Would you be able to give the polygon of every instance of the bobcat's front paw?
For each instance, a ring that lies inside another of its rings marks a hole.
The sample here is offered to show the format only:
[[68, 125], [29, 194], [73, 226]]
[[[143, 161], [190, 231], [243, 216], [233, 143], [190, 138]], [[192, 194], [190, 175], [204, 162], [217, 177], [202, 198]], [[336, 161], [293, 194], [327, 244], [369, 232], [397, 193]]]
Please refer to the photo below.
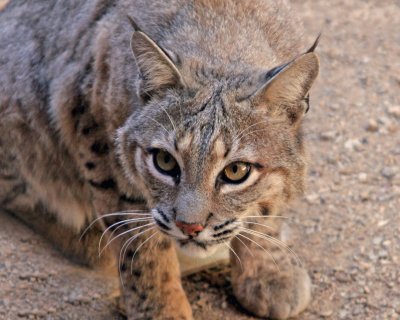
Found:
[[248, 311], [260, 317], [268, 317], [274, 319], [286, 319], [296, 315], [305, 309], [310, 301], [311, 295], [311, 282], [308, 273], [302, 268], [294, 267], [289, 271], [276, 272], [272, 274], [261, 271], [256, 274], [249, 274], [244, 272], [232, 279], [234, 292], [237, 299]]
[[165, 303], [160, 313], [152, 317], [152, 319], [169, 320], [193, 320], [193, 316], [191, 307], [185, 295], [181, 295], [180, 291], [175, 293], [172, 297], [176, 299], [171, 299], [170, 301]]
[[193, 320], [192, 310], [190, 305], [183, 290], [171, 289], [156, 299], [152, 300], [135, 299], [134, 297], [127, 298], [128, 301], [121, 300], [119, 304], [119, 311], [126, 316], [128, 320], [142, 320], [146, 319], [159, 320]]

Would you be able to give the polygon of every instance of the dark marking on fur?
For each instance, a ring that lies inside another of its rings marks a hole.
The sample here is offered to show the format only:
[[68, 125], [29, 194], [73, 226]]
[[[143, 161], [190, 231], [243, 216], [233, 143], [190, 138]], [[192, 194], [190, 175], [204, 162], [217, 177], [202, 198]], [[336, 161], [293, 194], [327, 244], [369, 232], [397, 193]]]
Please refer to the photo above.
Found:
[[167, 239], [163, 239], [159, 244], [158, 246], [160, 250], [166, 250], [170, 249], [172, 245], [171, 240]]
[[223, 156], [225, 159], [227, 157], [231, 150], [231, 148], [232, 147], [228, 146]]
[[82, 132], [83, 135], [88, 135], [99, 128], [99, 125], [97, 123], [93, 123], [92, 125], [84, 127], [81, 132]]
[[133, 276], [137, 278], [141, 277], [142, 274], [140, 270], [136, 269], [135, 268], [132, 272]]
[[215, 231], [219, 230], [232, 223], [236, 221], [236, 218], [235, 218], [228, 220], [221, 224], [214, 226], [214, 229], [213, 227], [214, 231]]
[[96, 164], [92, 162], [87, 162], [86, 161], [85, 166], [88, 170], [92, 170], [96, 168]]
[[154, 218], [155, 221], [158, 226], [163, 229], [168, 231], [172, 229], [166, 225], [162, 222], [156, 218]]
[[86, 110], [86, 106], [82, 104], [77, 105], [79, 106], [74, 107], [71, 111], [71, 115], [72, 117], [76, 117], [76, 116], [84, 114]]
[[25, 183], [21, 183], [19, 184], [14, 186], [6, 195], [3, 199], [1, 203], [2, 206], [5, 206], [9, 204], [15, 200], [16, 198], [22, 194], [25, 194], [26, 192], [27, 187]]
[[225, 230], [219, 233], [213, 235], [214, 238], [217, 238], [224, 235], [232, 233], [234, 229], [227, 229], [229, 230]]
[[269, 210], [270, 209], [266, 207], [262, 207], [261, 211], [261, 215], [264, 216], [268, 216], [270, 214]]
[[96, 154], [99, 155], [104, 155], [108, 154], [109, 150], [109, 147], [107, 143], [104, 143], [99, 141], [95, 141], [92, 145], [91, 147], [91, 151]]
[[144, 204], [146, 203], [145, 199], [144, 199], [140, 197], [136, 197], [128, 196], [124, 194], [119, 197], [119, 200], [122, 201], [134, 204]]
[[147, 265], [147, 268], [150, 270], [154, 269], [155, 265], [155, 262], [153, 261], [149, 261]]
[[157, 210], [157, 211], [161, 216], [166, 223], [170, 223], [170, 219], [168, 217], [162, 210], [158, 209]]
[[194, 244], [201, 248], [205, 250], [207, 250], [207, 246], [203, 243], [201, 242], [193, 241]]
[[161, 278], [162, 282], [169, 282], [171, 280], [171, 276], [169, 272], [163, 272], [162, 276]]
[[178, 144], [176, 138], [174, 140], [174, 147], [176, 152], [179, 152], [178, 148]]
[[16, 180], [18, 177], [16, 175], [8, 174], [10, 175], [6, 174], [0, 174], [0, 179], [5, 180]]
[[114, 179], [110, 178], [100, 182], [96, 182], [92, 180], [89, 180], [89, 182], [93, 187], [101, 189], [115, 189], [116, 185], [116, 183]]
[[140, 292], [139, 297], [141, 300], [146, 300], [147, 298], [147, 294], [145, 293], [141, 293]]

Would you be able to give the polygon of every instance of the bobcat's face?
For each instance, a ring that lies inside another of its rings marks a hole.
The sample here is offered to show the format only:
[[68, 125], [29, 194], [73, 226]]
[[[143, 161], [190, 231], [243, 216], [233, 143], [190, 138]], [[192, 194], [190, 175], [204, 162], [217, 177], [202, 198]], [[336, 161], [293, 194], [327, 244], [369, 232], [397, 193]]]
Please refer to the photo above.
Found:
[[249, 214], [256, 215], [262, 212], [267, 215], [269, 209], [288, 199], [295, 190], [302, 188], [303, 159], [301, 155], [301, 142], [287, 121], [277, 118], [271, 118], [268, 113], [251, 105], [250, 101], [237, 102], [237, 97], [216, 84], [215, 87], [203, 88], [192, 97], [180, 98], [171, 94], [167, 99], [161, 100], [156, 99], [144, 107], [141, 113], [131, 119], [120, 132], [120, 140], [124, 144], [121, 152], [127, 174], [135, 185], [140, 180], [155, 222], [161, 231], [175, 239], [178, 245], [192, 254], [208, 254], [217, 246], [227, 242], [246, 226], [242, 217]]
[[246, 215], [267, 214], [289, 200], [291, 196], [302, 191], [305, 165], [300, 128], [301, 119], [307, 106], [307, 94], [318, 72], [318, 60], [314, 53], [307, 53], [287, 64], [268, 71], [227, 75], [214, 70], [207, 72], [203, 66], [198, 71], [189, 63], [179, 62], [180, 72], [170, 57], [177, 57], [161, 49], [142, 32], [134, 32], [131, 44], [140, 75], [137, 81], [138, 94], [143, 103], [119, 131], [117, 141], [121, 161], [128, 179], [140, 188], [146, 198], [154, 220], [160, 231], [175, 239], [178, 244], [189, 253], [205, 255], [247, 228]]

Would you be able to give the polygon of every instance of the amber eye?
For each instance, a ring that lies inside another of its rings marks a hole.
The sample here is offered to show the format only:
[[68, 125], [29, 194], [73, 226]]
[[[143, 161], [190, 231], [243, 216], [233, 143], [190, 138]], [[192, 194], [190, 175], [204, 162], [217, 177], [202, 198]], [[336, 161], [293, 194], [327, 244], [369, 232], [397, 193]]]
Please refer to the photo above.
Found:
[[159, 149], [154, 149], [153, 151], [152, 149], [153, 156], [153, 160], [154, 164], [158, 171], [162, 172], [161, 173], [175, 177], [179, 176], [180, 172], [180, 169], [177, 162], [171, 154], [166, 151]]
[[249, 177], [251, 169], [251, 165], [247, 163], [243, 162], [234, 162], [227, 166], [223, 171], [221, 176], [223, 180], [224, 181], [228, 183], [238, 184], [243, 182]]

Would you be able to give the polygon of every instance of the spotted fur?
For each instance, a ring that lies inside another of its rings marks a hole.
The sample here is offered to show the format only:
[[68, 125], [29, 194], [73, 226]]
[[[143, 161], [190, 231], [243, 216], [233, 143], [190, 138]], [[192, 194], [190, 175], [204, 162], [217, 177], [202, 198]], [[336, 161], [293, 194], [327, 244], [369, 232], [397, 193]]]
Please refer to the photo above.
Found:
[[[278, 237], [279, 224], [272, 217], [294, 197], [303, 192], [306, 161], [301, 128], [302, 119], [309, 106], [309, 93], [319, 68], [314, 46], [307, 52], [299, 33], [299, 23], [293, 16], [286, 1], [156, 0], [75, 0], [54, 2], [21, 0], [11, 2], [0, 16], [0, 207], [13, 213], [46, 235], [63, 251], [92, 265], [96, 252], [89, 243], [103, 239], [98, 229], [92, 229], [83, 236], [84, 247], [78, 240], [83, 230], [98, 217], [103, 217], [99, 226], [110, 234], [109, 243], [120, 259], [120, 276], [123, 283], [122, 292], [128, 316], [132, 319], [192, 319], [192, 312], [181, 285], [176, 248], [201, 256], [208, 255], [219, 246], [227, 245], [232, 251], [232, 282], [237, 299], [251, 312], [262, 317], [288, 318], [302, 311], [310, 300], [310, 285], [307, 273], [292, 263], [273, 241], [265, 242], [266, 237]], [[154, 167], [153, 153], [156, 148], [168, 151], [178, 163], [180, 175], [168, 177]], [[240, 184], [226, 183], [220, 176], [226, 166], [237, 161], [252, 163], [249, 177]], [[177, 222], [202, 227], [195, 233], [185, 234]], [[260, 220], [249, 216], [263, 216], [268, 230], [259, 225]]]

